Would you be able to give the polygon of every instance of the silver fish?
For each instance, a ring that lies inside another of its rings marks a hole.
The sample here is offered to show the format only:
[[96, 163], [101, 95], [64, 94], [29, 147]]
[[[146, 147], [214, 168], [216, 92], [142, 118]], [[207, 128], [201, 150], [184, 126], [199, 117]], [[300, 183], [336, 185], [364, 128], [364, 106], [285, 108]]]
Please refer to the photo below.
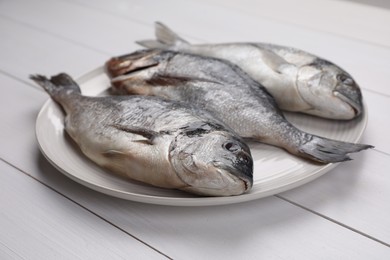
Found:
[[175, 102], [165, 100], [156, 97], [136, 96], [115, 96], [89, 97], [81, 95], [80, 88], [67, 74], [60, 74], [49, 79], [41, 75], [31, 76], [31, 79], [44, 88], [49, 94], [65, 111], [65, 130], [78, 145], [83, 153], [97, 164], [123, 176], [159, 187], [178, 189], [197, 194], [212, 196], [223, 196], [238, 195], [248, 191], [253, 185], [253, 161], [248, 146], [222, 123], [215, 119], [207, 112]]
[[110, 77], [113, 88], [118, 93], [152, 95], [161, 96], [173, 100], [181, 101], [196, 105], [210, 111], [242, 137], [252, 139], [283, 148], [293, 154], [323, 163], [337, 162], [349, 160], [348, 154], [372, 147], [368, 145], [348, 143], [324, 138], [301, 131], [287, 121], [278, 107], [273, 98], [261, 84], [251, 78], [237, 66], [227, 61], [214, 58], [209, 58], [197, 55], [158, 49], [147, 49], [130, 54], [113, 58], [106, 63], [106, 69]]
[[156, 40], [137, 41], [141, 45], [148, 48], [160, 48], [218, 58], [225, 59], [237, 65], [254, 79], [263, 85], [275, 99], [279, 107], [283, 110], [300, 112], [331, 119], [340, 119], [345, 120], [355, 118], [362, 113], [363, 107], [361, 90], [350, 74], [335, 64], [299, 49], [264, 43], [234, 43], [212, 44], [190, 44], [160, 22], [155, 22]]

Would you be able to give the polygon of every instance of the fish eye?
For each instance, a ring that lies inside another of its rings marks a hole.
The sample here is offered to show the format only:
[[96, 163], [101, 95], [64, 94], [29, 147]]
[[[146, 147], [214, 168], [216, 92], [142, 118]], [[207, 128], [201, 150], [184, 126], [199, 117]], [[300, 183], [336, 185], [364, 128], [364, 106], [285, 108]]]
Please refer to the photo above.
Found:
[[344, 84], [348, 85], [352, 85], [354, 82], [352, 78], [344, 74], [339, 74], [337, 77], [337, 79], [343, 83]]
[[223, 143], [223, 147], [227, 150], [231, 152], [235, 152], [240, 150], [240, 146], [236, 144], [231, 142], [228, 142], [224, 144]]

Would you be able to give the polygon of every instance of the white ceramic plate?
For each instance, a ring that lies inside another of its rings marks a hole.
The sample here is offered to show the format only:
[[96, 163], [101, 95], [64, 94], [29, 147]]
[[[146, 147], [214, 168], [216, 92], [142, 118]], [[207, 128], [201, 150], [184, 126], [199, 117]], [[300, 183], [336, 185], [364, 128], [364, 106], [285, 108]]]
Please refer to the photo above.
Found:
[[[120, 178], [100, 168], [82, 154], [65, 133], [63, 125], [63, 114], [58, 105], [49, 99], [42, 108], [37, 118], [36, 125], [36, 135], [42, 152], [49, 161], [58, 169], [72, 179], [88, 187], [103, 193], [117, 197], [140, 202], [166, 205], [191, 206], [215, 205], [237, 203], [257, 199], [279, 193], [296, 187], [313, 180], [336, 166], [338, 164], [317, 165], [293, 156], [278, 148], [258, 143], [250, 144], [254, 163], [254, 182], [252, 190], [247, 194], [229, 197], [199, 197], [179, 191], [158, 188]], [[346, 122], [327, 120], [300, 114], [286, 113], [288, 120], [301, 129], [314, 134], [344, 141], [359, 142], [367, 122], [367, 112], [360, 119]], [[78, 81], [84, 95], [97, 95], [109, 87], [109, 80], [101, 67], [81, 77]]]

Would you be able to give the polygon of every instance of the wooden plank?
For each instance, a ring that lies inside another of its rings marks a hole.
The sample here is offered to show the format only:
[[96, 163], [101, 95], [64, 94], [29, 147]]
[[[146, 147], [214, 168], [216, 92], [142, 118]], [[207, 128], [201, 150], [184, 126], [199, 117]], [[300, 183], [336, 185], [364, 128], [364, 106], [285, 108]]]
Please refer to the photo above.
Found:
[[294, 202], [329, 218], [346, 225], [375, 238], [389, 245], [390, 245], [390, 226], [388, 223], [390, 216], [390, 183], [388, 180], [388, 168], [390, 156], [376, 151], [368, 151], [368, 152], [354, 156], [355, 160], [340, 165], [330, 172], [316, 180], [308, 184], [287, 192], [280, 194], [280, 196]]
[[27, 80], [29, 74], [36, 73], [46, 74], [50, 75], [65, 71], [76, 77], [80, 76], [86, 72], [91, 70], [104, 63], [109, 56], [86, 48], [77, 44], [62, 40], [57, 37], [48, 34], [44, 32], [32, 29], [20, 24], [0, 17], [0, 32], [2, 36], [0, 43], [0, 70], [5, 71], [23, 80]]
[[322, 31], [363, 41], [390, 47], [390, 28], [386, 25], [390, 24], [390, 11], [386, 9], [342, 1], [316, 0], [318, 1], [302, 0], [291, 1], [285, 0], [276, 0], [271, 2], [264, 0], [246, 0], [238, 2], [233, 0], [215, 0], [207, 1], [203, 0], [207, 4], [211, 3], [221, 7], [226, 7], [235, 11], [259, 17], [265, 17], [274, 20], [296, 25], [305, 28], [309, 28], [318, 31]]
[[6, 127], [0, 128], [0, 157], [22, 169], [110, 222], [132, 234], [173, 258], [182, 259], [192, 259], [222, 257], [227, 259], [260, 257], [267, 258], [317, 258], [336, 259], [346, 257], [355, 259], [374, 258], [379, 259], [390, 252], [389, 248], [383, 245], [284, 201], [274, 197], [242, 204], [213, 207], [188, 208], [147, 205], [114, 198], [92, 191], [66, 178], [47, 162], [39, 152], [34, 135], [34, 115], [46, 97], [44, 93], [14, 80], [0, 76], [1, 81], [12, 87], [0, 97], [0, 111], [4, 111], [16, 97], [22, 106], [13, 106], [12, 114], [0, 114]]
[[6, 245], [1, 242], [3, 241], [0, 241], [0, 258], [3, 259], [23, 259], [22, 256], [10, 248]]
[[[37, 1], [2, 1], [0, 4], [0, 13], [3, 18], [8, 18], [21, 23], [27, 27], [40, 31], [46, 32], [52, 36], [64, 39], [68, 41], [84, 47], [89, 50], [94, 50], [101, 53], [112, 55], [120, 53], [125, 53], [134, 48], [141, 48], [134, 43], [134, 39], [142, 39], [150, 35], [150, 25], [136, 24], [128, 22], [126, 19], [99, 12], [90, 8], [61, 1], [52, 1], [41, 0]], [[42, 12], [42, 8], [51, 11]], [[95, 64], [98, 66], [103, 64]]]
[[386, 114], [386, 111], [390, 111], [390, 96], [384, 96], [379, 94], [366, 91], [367, 92], [363, 92], [367, 106], [368, 120], [367, 127], [363, 137], [363, 142], [367, 142], [375, 146], [375, 149], [381, 151], [390, 155], [390, 137], [388, 133], [390, 132], [390, 122], [389, 118]]
[[162, 255], [91, 213], [22, 173], [0, 161], [0, 203], [2, 207], [0, 211], [0, 259], [112, 259], [126, 259], [130, 256], [139, 259], [144, 258], [167, 259]]

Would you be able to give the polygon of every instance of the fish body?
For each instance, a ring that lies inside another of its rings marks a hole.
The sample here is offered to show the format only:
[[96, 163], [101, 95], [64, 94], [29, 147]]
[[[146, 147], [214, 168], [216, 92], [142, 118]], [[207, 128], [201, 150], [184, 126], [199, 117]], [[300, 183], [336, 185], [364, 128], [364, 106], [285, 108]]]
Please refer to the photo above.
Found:
[[157, 22], [155, 26], [156, 30], [156, 40], [137, 41], [141, 45], [148, 48], [159, 48], [189, 53], [228, 60], [237, 65], [250, 76], [265, 87], [275, 99], [278, 105], [282, 110], [300, 112], [331, 119], [340, 119], [345, 120], [354, 118], [360, 115], [363, 109], [362, 96], [360, 88], [350, 74], [335, 64], [307, 52], [294, 48], [265, 43], [233, 43], [211, 44], [191, 44], [184, 40], [162, 23]]
[[253, 161], [248, 146], [235, 134], [222, 123], [215, 119], [207, 112], [185, 105], [155, 97], [137, 96], [114, 96], [92, 97], [82, 96], [79, 87], [67, 74], [60, 74], [49, 79], [42, 76], [32, 76], [31, 78], [45, 89], [50, 95], [63, 109], [65, 113], [65, 130], [78, 145], [86, 156], [99, 165], [125, 177], [160, 187], [178, 189], [202, 195], [219, 196], [239, 195], [249, 190], [253, 183]]
[[347, 143], [320, 137], [301, 131], [287, 121], [278, 107], [274, 99], [263, 86], [249, 76], [237, 66], [225, 60], [173, 51], [154, 49], [147, 49], [130, 54], [113, 58], [106, 63], [106, 69], [110, 77], [113, 88], [117, 93], [128, 94], [154, 95], [173, 100], [186, 102], [208, 110], [231, 128], [242, 137], [277, 146], [283, 148], [293, 154], [323, 163], [338, 162], [350, 159], [347, 154], [371, 147], [366, 145]]

